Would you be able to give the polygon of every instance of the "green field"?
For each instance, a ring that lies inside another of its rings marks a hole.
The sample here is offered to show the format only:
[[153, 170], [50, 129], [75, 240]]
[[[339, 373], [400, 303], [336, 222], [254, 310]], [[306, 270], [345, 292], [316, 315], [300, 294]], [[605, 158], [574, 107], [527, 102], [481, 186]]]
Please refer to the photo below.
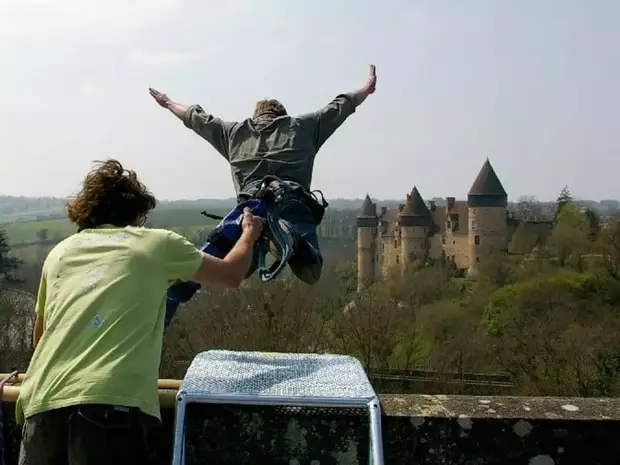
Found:
[[[30, 244], [40, 242], [40, 231], [46, 229], [48, 239], [61, 239], [73, 234], [77, 228], [66, 219], [48, 219], [37, 221], [23, 221], [8, 223], [1, 226], [5, 229], [10, 246], [17, 246], [21, 244]], [[183, 234], [190, 235], [195, 234], [198, 230], [212, 229], [218, 222], [200, 215], [201, 210], [194, 208], [172, 208], [152, 211], [147, 220], [152, 227], [159, 227], [172, 229]], [[210, 213], [219, 214], [226, 213], [221, 211], [210, 211]]]
[[[64, 213], [62, 218], [56, 210], [40, 211], [32, 211], [5, 215], [0, 219], [0, 229], [4, 229], [13, 254], [27, 263], [41, 263], [51, 248], [61, 240], [76, 232], [76, 226], [70, 223]], [[147, 216], [147, 226], [173, 230], [197, 244], [202, 244], [206, 234], [219, 222], [201, 215], [202, 202], [192, 202], [192, 205], [182, 206], [172, 204], [157, 208]], [[354, 212], [344, 211], [328, 212], [318, 231], [323, 251], [332, 250], [342, 252], [349, 247], [354, 247], [355, 243]], [[205, 205], [209, 214], [226, 215], [229, 207], [220, 206], [213, 208]], [[6, 221], [12, 214], [15, 219]]]
[[75, 226], [65, 219], [57, 219], [53, 220], [29, 221], [16, 222], [3, 225], [10, 245], [14, 245], [26, 243], [38, 242], [39, 239], [37, 235], [40, 230], [45, 229], [47, 230], [49, 238], [63, 238], [75, 232]]

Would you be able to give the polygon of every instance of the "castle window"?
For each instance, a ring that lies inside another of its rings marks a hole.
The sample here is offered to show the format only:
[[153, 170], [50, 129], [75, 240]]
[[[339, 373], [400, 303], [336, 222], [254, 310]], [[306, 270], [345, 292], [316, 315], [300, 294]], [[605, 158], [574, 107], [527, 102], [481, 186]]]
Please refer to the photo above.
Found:
[[455, 240], [453, 240], [453, 245], [455, 245]]
[[396, 255], [395, 259], [396, 257], [396, 264], [400, 263], [399, 262], [399, 255]]
[[476, 257], [476, 261], [479, 262], [480, 261], [480, 257]]
[[476, 221], [474, 220], [472, 220], [471, 225], [472, 228], [476, 228]]
[[480, 239], [478, 235], [476, 235], [474, 239], [475, 241], [475, 245], [479, 245], [480, 243]]
[[446, 243], [446, 241], [445, 236], [442, 236], [442, 244], [445, 245]]
[[397, 248], [398, 246], [398, 242], [396, 238], [394, 241], [394, 247]]

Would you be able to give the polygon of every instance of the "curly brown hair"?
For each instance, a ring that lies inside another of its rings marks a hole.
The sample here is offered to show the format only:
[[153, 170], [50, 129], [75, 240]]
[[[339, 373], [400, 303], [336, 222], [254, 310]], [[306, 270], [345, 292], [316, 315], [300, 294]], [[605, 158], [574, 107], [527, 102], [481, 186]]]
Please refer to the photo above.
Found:
[[261, 116], [265, 116], [269, 117], [274, 118], [287, 115], [287, 111], [285, 107], [277, 100], [273, 99], [267, 99], [256, 102], [253, 118], [255, 119]]
[[145, 218], [147, 213], [155, 208], [156, 200], [150, 191], [139, 181], [135, 172], [130, 170], [125, 170], [119, 161], [112, 159], [105, 161], [95, 161], [96, 167], [88, 173], [83, 182], [81, 191], [67, 204], [69, 220], [78, 226], [78, 230], [93, 228], [106, 224], [121, 227], [135, 225], [138, 217]]

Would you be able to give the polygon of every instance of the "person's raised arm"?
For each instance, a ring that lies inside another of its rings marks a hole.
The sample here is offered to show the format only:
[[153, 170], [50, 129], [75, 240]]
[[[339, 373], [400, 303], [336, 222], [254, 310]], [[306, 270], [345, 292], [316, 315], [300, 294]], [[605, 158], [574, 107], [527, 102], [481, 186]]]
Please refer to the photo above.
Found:
[[314, 129], [314, 134], [315, 150], [318, 150], [326, 141], [344, 122], [350, 115], [354, 113], [356, 108], [364, 102], [369, 95], [375, 92], [376, 86], [376, 69], [374, 65], [370, 65], [370, 69], [366, 84], [359, 90], [339, 95], [326, 106], [317, 112], [300, 117], [311, 124]]
[[149, 93], [159, 105], [168, 110], [183, 122], [185, 126], [191, 129], [201, 137], [210, 143], [219, 153], [227, 159], [229, 158], [228, 147], [230, 132], [236, 123], [226, 122], [204, 111], [200, 105], [194, 105], [188, 106], [173, 101], [165, 94], [149, 87]]
[[168, 278], [172, 280], [193, 280], [205, 285], [213, 285], [225, 288], [237, 288], [243, 280], [251, 264], [255, 244], [262, 231], [263, 219], [252, 215], [247, 208], [244, 212], [242, 224], [243, 231], [240, 238], [225, 258], [220, 259], [199, 251], [194, 245], [181, 236], [173, 232], [169, 232], [169, 238], [167, 246], [166, 263]]

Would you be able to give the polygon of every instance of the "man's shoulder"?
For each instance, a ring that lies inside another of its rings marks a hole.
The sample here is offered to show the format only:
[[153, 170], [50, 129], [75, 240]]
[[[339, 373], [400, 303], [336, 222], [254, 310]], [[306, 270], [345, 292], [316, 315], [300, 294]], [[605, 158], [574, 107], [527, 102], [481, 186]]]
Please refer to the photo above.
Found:
[[172, 230], [160, 228], [142, 228], [141, 232], [148, 242], [162, 246], [167, 248], [176, 246], [177, 244], [182, 246], [193, 245], [189, 239], [182, 235]]
[[53, 248], [48, 256], [52, 258], [59, 254], [67, 254], [74, 250], [78, 252], [84, 251], [84, 247], [94, 246], [106, 244], [111, 245], [141, 246], [148, 247], [164, 243], [178, 234], [170, 230], [159, 228], [152, 228], [127, 226], [123, 228], [105, 229], [89, 229], [72, 235], [62, 241]]
[[158, 245], [165, 246], [168, 242], [173, 241], [183, 240], [184, 237], [172, 230], [161, 228], [134, 227], [129, 231], [147, 245], [146, 244]]
[[264, 121], [258, 120], [258, 121], [253, 118], [247, 118], [235, 124], [239, 127], [254, 127], [264, 125], [264, 126], [283, 125], [297, 124], [307, 118], [307, 115], [283, 115], [275, 118]]

